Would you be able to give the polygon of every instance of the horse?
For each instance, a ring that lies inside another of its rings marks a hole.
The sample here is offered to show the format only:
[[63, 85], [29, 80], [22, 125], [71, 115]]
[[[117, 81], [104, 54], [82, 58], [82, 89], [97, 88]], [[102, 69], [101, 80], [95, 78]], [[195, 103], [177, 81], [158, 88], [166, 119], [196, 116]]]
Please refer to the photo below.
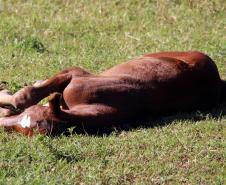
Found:
[[[226, 99], [226, 81], [221, 79], [216, 65], [209, 56], [201, 52], [196, 51], [180, 52], [163, 52], [148, 54], [117, 65], [97, 75], [75, 66], [62, 71], [50, 78], [24, 87], [14, 94], [11, 94], [4, 90], [0, 92], [0, 112], [3, 116], [0, 120], [0, 125], [7, 130], [14, 130], [29, 136], [33, 135], [36, 133], [43, 134], [56, 135], [63, 132], [69, 128], [75, 127], [79, 130], [97, 130], [103, 128], [108, 128], [128, 122], [147, 115], [159, 115], [170, 112], [201, 110], [208, 109], [215, 106]], [[49, 97], [48, 105], [37, 104], [46, 97]], [[22, 111], [16, 112], [5, 107], [11, 106]]]

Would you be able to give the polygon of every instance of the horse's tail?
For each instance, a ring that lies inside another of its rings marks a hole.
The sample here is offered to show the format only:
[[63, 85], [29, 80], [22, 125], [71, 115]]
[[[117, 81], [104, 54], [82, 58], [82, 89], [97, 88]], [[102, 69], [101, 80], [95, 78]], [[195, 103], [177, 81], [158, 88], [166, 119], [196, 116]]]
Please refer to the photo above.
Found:
[[222, 80], [222, 81], [221, 85], [222, 83], [221, 88], [221, 100], [222, 102], [226, 102], [226, 81], [224, 80]]

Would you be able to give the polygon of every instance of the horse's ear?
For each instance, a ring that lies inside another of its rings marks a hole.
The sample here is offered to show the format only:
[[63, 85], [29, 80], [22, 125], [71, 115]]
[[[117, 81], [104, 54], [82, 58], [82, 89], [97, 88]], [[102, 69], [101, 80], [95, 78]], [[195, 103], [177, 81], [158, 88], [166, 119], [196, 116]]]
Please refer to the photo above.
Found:
[[54, 92], [56, 93], [54, 93], [50, 95], [48, 101], [49, 99], [49, 104], [50, 110], [54, 113], [59, 113], [61, 111], [60, 107], [62, 95], [61, 93]]

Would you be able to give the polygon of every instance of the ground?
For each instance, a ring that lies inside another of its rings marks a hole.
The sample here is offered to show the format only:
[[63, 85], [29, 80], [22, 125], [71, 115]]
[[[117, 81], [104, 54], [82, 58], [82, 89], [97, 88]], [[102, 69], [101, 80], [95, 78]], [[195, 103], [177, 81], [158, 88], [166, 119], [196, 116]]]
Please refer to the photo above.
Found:
[[[226, 55], [226, 0], [211, 0], [198, 1], [194, 0], [104, 0], [55, 0], [0, 0], [0, 81], [5, 82], [6, 86], [14, 92], [25, 85], [40, 79], [45, 79], [60, 70], [70, 66], [79, 66], [95, 73], [101, 72], [110, 67], [146, 53], [170, 50], [198, 50], [206, 53], [213, 58], [217, 65], [221, 76], [225, 78], [226, 69], [225, 65]], [[115, 131], [111, 135], [102, 137], [74, 134], [52, 138], [39, 135], [31, 138], [27, 138], [19, 134], [7, 134], [1, 128], [0, 135], [0, 184], [226, 184], [226, 127], [225, 104], [206, 113], [199, 112], [189, 113], [180, 113], [154, 121], [156, 126], [149, 128], [139, 128], [128, 131]], [[165, 126], [159, 126], [164, 122]]]

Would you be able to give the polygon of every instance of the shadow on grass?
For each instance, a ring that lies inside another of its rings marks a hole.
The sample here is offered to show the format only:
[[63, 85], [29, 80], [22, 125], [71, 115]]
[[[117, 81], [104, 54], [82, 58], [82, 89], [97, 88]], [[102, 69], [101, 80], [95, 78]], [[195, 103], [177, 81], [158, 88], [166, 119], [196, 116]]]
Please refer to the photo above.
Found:
[[[97, 130], [87, 130], [79, 131], [75, 129], [69, 129], [69, 131], [65, 132], [64, 135], [69, 135], [73, 136], [74, 133], [79, 134], [77, 133], [90, 135], [98, 137], [108, 136], [112, 133], [119, 134], [123, 131], [129, 131], [140, 128], [144, 128], [163, 127], [172, 123], [176, 121], [187, 121], [187, 120], [196, 122], [197, 121], [208, 119], [221, 119], [225, 114], [226, 116], [226, 102], [225, 102], [210, 110], [206, 111], [199, 111], [186, 113], [182, 113], [170, 114], [162, 116], [157, 116], [150, 118], [142, 119], [138, 119], [131, 124], [131, 123], [124, 124], [119, 127], [115, 127], [110, 129], [108, 128], [101, 129]], [[86, 158], [82, 155], [78, 153], [74, 154], [69, 151], [65, 151], [59, 150], [56, 146], [52, 146], [50, 142], [45, 142], [43, 143], [49, 150], [49, 151], [54, 157], [56, 161], [60, 160], [64, 160], [68, 163], [76, 163], [80, 161], [85, 159]]]

